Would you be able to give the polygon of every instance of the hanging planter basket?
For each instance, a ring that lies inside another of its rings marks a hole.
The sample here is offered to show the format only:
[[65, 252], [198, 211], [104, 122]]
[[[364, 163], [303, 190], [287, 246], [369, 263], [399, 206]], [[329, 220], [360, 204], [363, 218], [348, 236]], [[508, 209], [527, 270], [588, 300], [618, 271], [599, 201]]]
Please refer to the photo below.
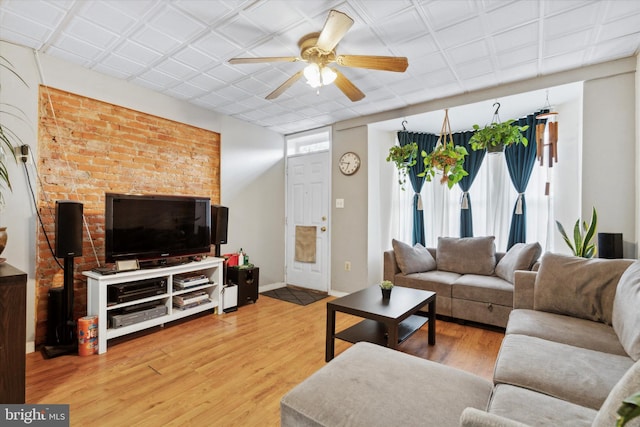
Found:
[[469, 154], [464, 146], [454, 146], [448, 114], [448, 109], [446, 109], [440, 136], [433, 151], [428, 154], [424, 151], [421, 152], [424, 164], [424, 171], [419, 176], [423, 177], [430, 183], [434, 177], [439, 176], [440, 182], [447, 185], [450, 189], [464, 177], [468, 175], [463, 166], [465, 157]]
[[403, 191], [405, 190], [404, 185], [405, 185], [410, 168], [417, 163], [418, 148], [417, 143], [413, 142], [414, 143], [407, 144], [403, 146], [395, 145], [390, 147], [388, 155], [386, 159], [387, 162], [393, 162], [396, 166], [399, 172], [399, 183]]
[[522, 132], [526, 131], [529, 127], [528, 125], [522, 126], [513, 125], [514, 120], [508, 120], [501, 123], [498, 113], [500, 106], [499, 102], [493, 105], [498, 105], [494, 113], [491, 123], [482, 128], [478, 125], [474, 123], [473, 128], [475, 132], [469, 141], [472, 149], [475, 151], [486, 149], [488, 153], [499, 153], [503, 152], [505, 147], [514, 144], [523, 144], [526, 148], [528, 141]]

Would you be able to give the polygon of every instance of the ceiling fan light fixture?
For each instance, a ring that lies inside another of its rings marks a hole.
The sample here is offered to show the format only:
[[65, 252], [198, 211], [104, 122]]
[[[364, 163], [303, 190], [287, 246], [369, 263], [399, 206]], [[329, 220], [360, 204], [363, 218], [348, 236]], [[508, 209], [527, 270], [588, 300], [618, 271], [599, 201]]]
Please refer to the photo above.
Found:
[[304, 75], [306, 79], [308, 84], [313, 88], [318, 88], [322, 86], [328, 85], [334, 82], [337, 76], [335, 72], [329, 68], [324, 66], [320, 66], [316, 63], [311, 63], [305, 67], [304, 71]]

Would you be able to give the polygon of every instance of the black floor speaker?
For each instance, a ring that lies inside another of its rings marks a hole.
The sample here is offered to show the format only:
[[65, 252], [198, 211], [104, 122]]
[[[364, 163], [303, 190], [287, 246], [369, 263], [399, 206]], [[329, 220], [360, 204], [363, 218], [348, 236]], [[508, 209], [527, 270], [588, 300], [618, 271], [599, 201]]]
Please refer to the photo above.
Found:
[[64, 339], [60, 334], [60, 326], [63, 325], [66, 320], [63, 310], [63, 306], [64, 292], [63, 288], [50, 288], [48, 292], [48, 307], [47, 322], [46, 345], [53, 346], [63, 344]]
[[598, 233], [598, 258], [619, 259], [623, 258], [623, 237], [622, 233]]

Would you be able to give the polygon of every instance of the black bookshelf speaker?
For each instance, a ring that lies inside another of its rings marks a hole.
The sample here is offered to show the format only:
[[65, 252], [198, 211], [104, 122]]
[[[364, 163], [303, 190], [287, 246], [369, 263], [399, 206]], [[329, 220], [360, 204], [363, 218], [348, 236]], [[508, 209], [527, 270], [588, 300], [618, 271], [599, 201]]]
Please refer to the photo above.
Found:
[[615, 259], [619, 259], [623, 258], [623, 237], [622, 233], [598, 233], [598, 257], [601, 258]]
[[215, 245], [223, 244], [227, 244], [228, 218], [228, 207], [217, 205], [211, 205], [211, 243]]
[[58, 258], [75, 257], [82, 256], [83, 236], [82, 237], [83, 214], [83, 204], [78, 202], [70, 201], [56, 201], [55, 236], [55, 256]]

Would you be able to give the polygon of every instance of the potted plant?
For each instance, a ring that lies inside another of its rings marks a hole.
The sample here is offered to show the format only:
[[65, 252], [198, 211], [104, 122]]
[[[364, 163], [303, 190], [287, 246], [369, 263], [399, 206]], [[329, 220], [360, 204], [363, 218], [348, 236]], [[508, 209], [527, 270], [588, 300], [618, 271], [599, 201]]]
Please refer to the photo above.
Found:
[[[11, 139], [21, 142], [16, 133], [7, 127], [2, 120], [3, 116], [11, 116], [22, 119], [19, 115], [15, 114], [14, 110], [24, 115], [20, 110], [13, 106], [6, 104], [1, 104], [3, 114], [0, 114], [0, 213], [3, 209], [5, 204], [3, 192], [5, 189], [12, 190], [6, 162], [7, 156], [7, 151], [16, 161], [16, 156]], [[0, 71], [5, 70], [16, 77], [26, 86], [28, 86], [19, 74], [15, 70], [12, 64], [4, 57], [0, 55]], [[7, 238], [7, 234], [6, 227], [0, 225], [0, 255], [6, 246]], [[10, 109], [5, 108], [10, 106]]]
[[515, 120], [508, 120], [504, 122], [493, 122], [481, 129], [479, 125], [475, 124], [472, 126], [475, 132], [469, 141], [471, 146], [474, 151], [485, 149], [489, 152], [499, 152], [503, 151], [504, 147], [514, 144], [522, 144], [526, 147], [528, 144], [528, 139], [521, 133], [529, 129], [528, 125], [522, 126], [512, 125]]
[[586, 221], [582, 223], [583, 229], [580, 229], [580, 219], [577, 220], [574, 226], [574, 242], [572, 243], [565, 231], [565, 229], [559, 221], [556, 221], [557, 228], [564, 240], [575, 256], [586, 258], [592, 258], [596, 253], [596, 249], [595, 245], [592, 241], [595, 235], [597, 224], [597, 214], [595, 209], [593, 207], [591, 223], [587, 225]]
[[629, 421], [639, 416], [640, 416], [640, 392], [628, 397], [624, 399], [622, 404], [617, 411], [618, 416], [617, 418], [616, 427], [622, 427]]
[[456, 146], [451, 142], [444, 144], [438, 143], [433, 151], [428, 154], [424, 151], [422, 153], [425, 169], [419, 176], [424, 176], [429, 183], [437, 175], [441, 175], [440, 181], [442, 184], [447, 183], [449, 190], [464, 177], [468, 175], [463, 166], [465, 157], [469, 154], [464, 146]]
[[394, 285], [391, 281], [385, 280], [380, 283], [380, 287], [382, 292], [383, 299], [389, 299], [391, 294], [392, 288], [393, 290]]
[[[4, 204], [3, 189], [12, 190], [6, 162], [6, 154], [8, 151], [15, 161], [16, 157], [14, 147], [11, 140], [13, 139], [20, 142], [19, 137], [2, 122], [2, 115], [0, 115], [0, 209]], [[0, 55], [0, 70], [6, 70], [20, 80], [25, 86], [29, 86], [15, 70], [12, 64], [4, 57]], [[21, 111], [15, 107], [6, 104], [2, 104], [2, 113], [7, 116], [13, 116], [22, 119], [11, 110], [16, 110], [23, 115]], [[12, 107], [8, 110], [4, 107]]]
[[399, 179], [399, 183], [403, 191], [405, 190], [404, 186], [406, 183], [406, 179], [410, 168], [416, 164], [418, 149], [417, 143], [413, 142], [414, 143], [407, 144], [403, 146], [395, 145], [390, 148], [386, 161], [395, 163], [400, 175]]

